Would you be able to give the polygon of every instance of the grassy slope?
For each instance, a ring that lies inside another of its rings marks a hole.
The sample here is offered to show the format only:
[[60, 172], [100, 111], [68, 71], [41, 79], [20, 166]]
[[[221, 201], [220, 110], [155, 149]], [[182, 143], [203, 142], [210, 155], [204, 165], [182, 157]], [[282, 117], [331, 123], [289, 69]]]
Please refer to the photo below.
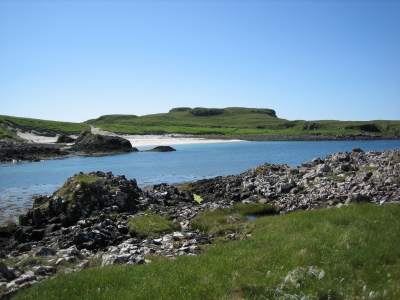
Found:
[[5, 122], [9, 121], [17, 126], [22, 127], [28, 129], [34, 129], [39, 131], [43, 131], [57, 133], [75, 134], [79, 133], [83, 130], [89, 128], [88, 124], [81, 123], [65, 122], [45, 120], [26, 118], [15, 117], [9, 116], [0, 115], [0, 139], [4, 135], [8, 134], [14, 136], [16, 135], [13, 132], [6, 128]]
[[[314, 296], [306, 299], [366, 299], [370, 295], [375, 295], [375, 299], [400, 299], [400, 205], [386, 205], [381, 207], [370, 205], [356, 205], [344, 208], [319, 210], [308, 212], [296, 212], [284, 216], [262, 217], [253, 222], [253, 229], [251, 239], [216, 244], [198, 257], [181, 257], [174, 261], [158, 260], [149, 265], [139, 266], [114, 266], [101, 269], [90, 269], [67, 275], [60, 275], [54, 279], [44, 281], [18, 294], [14, 299], [263, 299], [275, 299], [274, 294], [279, 287], [281, 294]], [[302, 266], [308, 270], [311, 265], [318, 270], [317, 275], [324, 271], [323, 279], [300, 272], [297, 279], [284, 281], [288, 274]]]
[[3, 139], [15, 139], [16, 137], [16, 135], [14, 131], [10, 130], [0, 121], [0, 140]]
[[[323, 135], [334, 136], [338, 135], [342, 136], [351, 135], [377, 135], [381, 136], [400, 135], [400, 121], [372, 121], [366, 122], [362, 121], [358, 122], [324, 121], [289, 121], [278, 118], [262, 110], [238, 108], [226, 108], [221, 115], [207, 116], [195, 116], [189, 111], [170, 111], [169, 113], [140, 116], [128, 115], [107, 115], [87, 122], [105, 130], [122, 133], [138, 134], [155, 133], [176, 133], [199, 134], [243, 135], [254, 135], [258, 134], [275, 135], [288, 135], [292, 136], [301, 135]], [[364, 124], [372, 124], [378, 128], [378, 132], [362, 130], [356, 127]]]

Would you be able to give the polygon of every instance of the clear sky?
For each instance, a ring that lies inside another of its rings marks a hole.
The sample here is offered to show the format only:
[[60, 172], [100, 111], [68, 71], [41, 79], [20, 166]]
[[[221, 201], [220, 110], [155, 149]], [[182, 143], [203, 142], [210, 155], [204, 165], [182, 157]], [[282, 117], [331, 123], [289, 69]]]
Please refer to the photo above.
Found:
[[119, 113], [140, 115], [168, 111], [171, 107], [184, 106], [226, 107], [231, 106], [263, 107], [275, 109], [280, 117], [291, 119], [400, 119], [400, 1], [316, 1], [146, 1], [122, 0], [118, 1], [72, 0], [66, 1], [0, 0], [0, 114], [62, 120], [80, 121], [106, 114]]

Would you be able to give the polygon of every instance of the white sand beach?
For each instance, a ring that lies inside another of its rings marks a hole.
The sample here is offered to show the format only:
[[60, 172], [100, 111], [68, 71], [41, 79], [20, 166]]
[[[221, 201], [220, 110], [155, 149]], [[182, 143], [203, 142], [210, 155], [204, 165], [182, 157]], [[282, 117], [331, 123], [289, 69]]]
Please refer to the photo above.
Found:
[[120, 135], [110, 132], [91, 126], [92, 133], [97, 134], [119, 136], [129, 140], [134, 147], [160, 146], [174, 145], [193, 144], [225, 143], [236, 142], [242, 141], [241, 140], [235, 139], [228, 140], [226, 139], [213, 139], [199, 138], [182, 134], [175, 134], [153, 135]]
[[222, 143], [238, 142], [242, 140], [234, 140], [214, 139], [198, 138], [190, 137], [179, 135], [123, 135], [121, 136], [129, 140], [134, 147], [158, 146], [163, 145], [163, 146], [170, 145], [196, 144]]
[[[91, 126], [92, 133], [104, 135], [119, 136], [129, 140], [133, 147], [138, 147], [163, 146], [172, 145], [195, 144], [224, 143], [237, 142], [242, 141], [235, 139], [230, 140], [224, 139], [208, 139], [199, 137], [199, 138], [191, 136], [180, 134], [151, 135], [121, 135], [106, 131], [100, 129], [95, 127]], [[29, 142], [38, 143], [55, 143], [57, 139], [57, 136], [51, 137], [40, 135], [33, 132], [27, 132], [17, 131], [18, 136], [24, 139]]]

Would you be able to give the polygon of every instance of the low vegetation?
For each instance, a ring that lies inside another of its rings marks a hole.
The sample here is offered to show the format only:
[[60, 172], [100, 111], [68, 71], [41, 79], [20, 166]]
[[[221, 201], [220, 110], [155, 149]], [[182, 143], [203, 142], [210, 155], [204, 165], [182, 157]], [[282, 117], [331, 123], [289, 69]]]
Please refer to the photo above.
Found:
[[251, 204], [236, 204], [230, 208], [218, 209], [211, 211], [205, 211], [197, 215], [192, 221], [192, 227], [201, 231], [215, 235], [224, 235], [230, 233], [240, 234], [242, 236], [250, 232], [252, 225], [247, 222], [249, 216], [262, 216], [276, 214], [277, 212], [275, 208], [268, 204], [255, 203]]
[[8, 128], [5, 124], [0, 121], [0, 140], [3, 139], [15, 139], [16, 137], [16, 135], [14, 131]]
[[94, 183], [100, 180], [102, 180], [102, 178], [94, 175], [89, 174], [79, 173], [70, 178], [60, 189], [56, 192], [58, 196], [63, 197], [68, 199], [74, 197], [74, 192], [76, 188], [77, 185], [81, 185], [90, 184]]
[[400, 299], [400, 234], [400, 205], [375, 206], [358, 204], [347, 207], [308, 211], [301, 211], [281, 216], [259, 218], [253, 222], [251, 237], [244, 240], [216, 244], [197, 257], [181, 257], [174, 261], [159, 260], [145, 266], [114, 266], [100, 269], [95, 268], [76, 273], [58, 276], [53, 279], [47, 280], [17, 294], [14, 299], [394, 299]]
[[166, 218], [166, 217], [151, 213], [141, 216], [132, 218], [128, 223], [128, 229], [131, 235], [140, 237], [144, 238], [149, 237], [153, 237], [165, 233], [172, 232], [179, 229], [179, 225]]

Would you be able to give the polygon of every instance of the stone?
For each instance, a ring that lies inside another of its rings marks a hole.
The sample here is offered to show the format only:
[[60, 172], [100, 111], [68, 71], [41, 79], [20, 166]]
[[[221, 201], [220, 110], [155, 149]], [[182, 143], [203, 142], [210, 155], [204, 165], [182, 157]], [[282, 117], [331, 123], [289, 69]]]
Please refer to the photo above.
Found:
[[131, 146], [130, 141], [121, 137], [115, 136], [108, 136], [96, 134], [93, 134], [89, 132], [83, 132], [76, 140], [74, 145], [70, 148], [75, 151], [79, 151], [87, 153], [99, 153], [122, 152], [136, 152], [139, 150]]
[[16, 279], [15, 278], [14, 282], [16, 285], [20, 285], [26, 282], [32, 281], [37, 279], [33, 271], [28, 271], [24, 273]]
[[45, 247], [41, 247], [33, 254], [36, 256], [55, 256], [56, 254], [56, 250], [52, 248], [43, 246]]
[[42, 240], [45, 234], [45, 229], [34, 229], [32, 230], [31, 239], [34, 241], [38, 241]]
[[78, 256], [80, 255], [80, 251], [77, 249], [76, 245], [74, 245], [66, 249], [62, 249], [57, 252], [58, 255], [67, 256]]
[[340, 167], [341, 171], [346, 172], [348, 172], [352, 170], [352, 168], [351, 164], [347, 163], [342, 163]]
[[321, 164], [317, 166], [317, 173], [320, 174], [326, 173], [331, 171], [331, 168], [326, 164]]
[[278, 193], [289, 193], [291, 190], [292, 189], [297, 185], [292, 181], [293, 182], [281, 183], [278, 188]]
[[29, 243], [21, 243], [23, 244], [18, 244], [20, 245], [16, 246], [16, 249], [20, 252], [26, 252], [31, 250], [32, 249], [32, 245]]
[[180, 232], [173, 232], [173, 233], [172, 235], [175, 240], [181, 240], [185, 238], [185, 236]]
[[0, 279], [3, 278], [7, 280], [8, 281], [13, 280], [16, 276], [14, 272], [7, 267], [4, 263], [0, 261]]
[[158, 146], [149, 150], [146, 151], [155, 152], [172, 152], [177, 150], [170, 146]]
[[33, 269], [34, 274], [38, 276], [47, 276], [56, 273], [56, 268], [52, 266], [34, 266]]
[[7, 238], [12, 237], [17, 229], [17, 225], [15, 224], [16, 223], [10, 222], [5, 225], [1, 226], [0, 227], [0, 238]]
[[112, 254], [104, 254], [102, 257], [102, 261], [101, 265], [102, 267], [114, 264], [116, 257], [116, 255]]

